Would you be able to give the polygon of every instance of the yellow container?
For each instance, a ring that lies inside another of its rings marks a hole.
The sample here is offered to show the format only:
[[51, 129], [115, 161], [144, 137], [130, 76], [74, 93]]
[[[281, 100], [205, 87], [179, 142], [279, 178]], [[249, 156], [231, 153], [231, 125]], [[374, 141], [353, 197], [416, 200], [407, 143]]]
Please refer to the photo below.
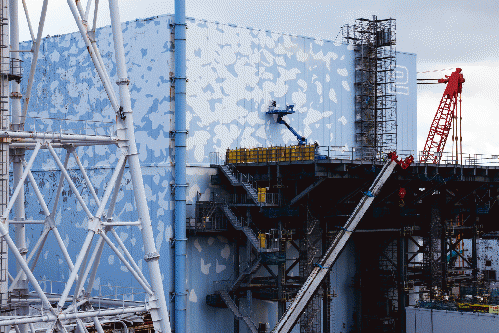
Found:
[[277, 162], [278, 160], [278, 147], [272, 147], [271, 146], [270, 151], [269, 161], [273, 162]]
[[266, 248], [266, 234], [262, 233], [261, 232], [258, 236], [260, 244], [260, 246], [262, 249]]
[[240, 149], [236, 149], [236, 163], [247, 163], [247, 149], [243, 148], [238, 148]]
[[259, 163], [263, 163], [268, 162], [268, 158], [269, 150], [268, 148], [258, 148], [258, 161]]
[[307, 151], [306, 155], [306, 159], [309, 160], [313, 160], [315, 156], [315, 147], [311, 145], [310, 145], [306, 147], [306, 151]]
[[295, 161], [315, 160], [315, 146], [310, 144], [308, 145], [300, 146], [296, 145], [292, 146], [276, 147], [263, 148], [261, 147], [248, 149], [244, 148], [238, 148], [231, 150], [227, 148], [226, 155], [226, 160], [228, 164], [237, 163], [257, 163]]
[[260, 202], [265, 203], [266, 201], [266, 188], [258, 188], [258, 202]]

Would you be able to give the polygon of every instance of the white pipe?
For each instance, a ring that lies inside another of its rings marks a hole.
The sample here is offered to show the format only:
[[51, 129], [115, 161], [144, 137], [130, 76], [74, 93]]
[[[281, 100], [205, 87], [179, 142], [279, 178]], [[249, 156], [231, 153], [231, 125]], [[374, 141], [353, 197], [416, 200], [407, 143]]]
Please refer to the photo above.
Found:
[[26, 167], [16, 187], [14, 192], [11, 197], [7, 207], [3, 213], [2, 218], [6, 220], [7, 219], [12, 208], [21, 190], [24, 186], [24, 182], [32, 166], [41, 145], [42, 144], [38, 143], [34, 150]]
[[106, 81], [104, 71], [100, 63], [97, 58], [87, 34], [86, 28], [85, 27], [79, 18], [78, 10], [72, 0], [67, 0], [68, 4], [79, 29], [81, 35], [86, 45], [95, 67], [102, 82], [111, 104], [116, 113], [119, 108], [118, 102], [114, 94], [114, 90]]
[[58, 303], [57, 309], [61, 310], [62, 309], [72, 287], [84, 258], [91, 244], [94, 235], [94, 231], [90, 230], [89, 231], [83, 244], [80, 252], [78, 256], [73, 269], [72, 269], [64, 290]]
[[145, 281], [140, 276], [135, 270], [127, 261], [124, 256], [120, 253], [118, 249], [107, 236], [105, 233], [100, 233], [101, 236], [115, 253], [122, 262], [139, 283], [145, 290], [149, 295], [153, 295], [153, 292]]
[[22, 0], [22, 2], [26, 18], [28, 26], [32, 41], [34, 42], [35, 40], [35, 38], [32, 26], [28, 12], [27, 6], [25, 0]]
[[[70, 141], [65, 143], [57, 142], [52, 142], [52, 148], [67, 148], [68, 144], [70, 144], [74, 147], [94, 146], [103, 145], [114, 145], [118, 142], [99, 142], [101, 141], [84, 142]], [[9, 146], [11, 148], [21, 148], [33, 150], [36, 145], [36, 140], [23, 140], [22, 142], [18, 142], [10, 143]]]
[[96, 136], [73, 134], [51, 133], [34, 132], [30, 132], [24, 131], [25, 132], [5, 131], [0, 131], [0, 137], [13, 138], [22, 138], [38, 139], [47, 140], [80, 141], [103, 142], [112, 142], [116, 143], [116, 139], [112, 137], [94, 135]]
[[[88, 264], [84, 271], [83, 275], [82, 276], [83, 281], [87, 281], [86, 280], [91, 269], [92, 269], [96, 259], [101, 251], [103, 245], [103, 241], [102, 237], [100, 238], [99, 238], [93, 251], [92, 255]], [[82, 290], [76, 289], [75, 290], [75, 297], [79, 297], [80, 295], [80, 291]], [[90, 287], [86, 289], [90, 292], [92, 287]]]
[[154, 325], [156, 330], [165, 333], [171, 333], [169, 317], [159, 263], [159, 254], [157, 251], [154, 240], [154, 236], [149, 213], [138, 153], [135, 138], [130, 93], [128, 85], [129, 82], [125, 60], [125, 55], [118, 4], [117, 0], [109, 0], [109, 6], [115, 53], [116, 65], [120, 96], [120, 103], [125, 117], [124, 122], [125, 135], [128, 146], [128, 159], [134, 192], [134, 196], [138, 214], [138, 216], [142, 223], [142, 234], [146, 261], [148, 266], [152, 289], [157, 300], [156, 307], [151, 307], [151, 311]]
[[72, 153], [81, 171], [83, 176], [92, 195], [98, 207], [100, 205], [100, 201], [88, 176], [85, 169], [80, 160], [74, 149], [73, 148]]
[[144, 312], [148, 310], [146, 306], [139, 306], [135, 307], [123, 308], [118, 309], [104, 310], [100, 310], [81, 312], [64, 314], [60, 314], [57, 316], [50, 314], [34, 317], [29, 317], [20, 319], [16, 319], [0, 320], [0, 326], [15, 325], [26, 323], [53, 322], [51, 321], [60, 320], [64, 320], [80, 318], [85, 318], [101, 316], [111, 316], [130, 313], [137, 313]]
[[98, 13], [99, 0], [95, 0], [95, 6], [94, 11], [93, 24], [92, 31], [95, 32], [96, 30], [97, 21]]
[[[37, 253], [41, 253], [41, 249], [42, 249], [50, 229], [48, 228], [44, 228], [41, 235], [38, 240], [27, 259], [27, 264], [29, 264], [33, 256]], [[22, 272], [18, 272], [15, 279], [13, 280], [9, 289], [9, 292], [12, 292], [17, 282], [21, 277], [22, 276]], [[36, 260], [33, 266], [32, 264], [31, 270], [33, 270], [36, 265]]]
[[[26, 89], [25, 101], [24, 102], [22, 114], [21, 123], [24, 124], [26, 119], [31, 93], [34, 81], [34, 77], [37, 65], [38, 55], [39, 57], [39, 51], [42, 39], [43, 29], [45, 21], [47, 10], [48, 0], [44, 0], [43, 3], [42, 8], [38, 30], [37, 37], [35, 44], [33, 58], [31, 64], [30, 73], [28, 79], [28, 85]], [[27, 16], [27, 10], [26, 13]]]
[[[99, 245], [97, 253], [93, 263], [92, 271], [91, 271], [89, 279], [88, 278], [87, 290], [91, 291], [92, 290], [95, 279], [102, 254], [104, 243], [105, 242], [101, 241]], [[102, 237], [98, 239], [102, 240]]]
[[[54, 201], [51, 214], [49, 211], [49, 215], [55, 216], [56, 211], [61, 193], [62, 193], [62, 189], [64, 184], [64, 177], [62, 171], [59, 180], [58, 187]], [[69, 162], [70, 154], [70, 150], [67, 150], [66, 153], [64, 164], [64, 168], [67, 168]]]
[[70, 256], [57, 228], [55, 227], [52, 228], [54, 235], [61, 250], [65, 259], [68, 265], [71, 272], [74, 268], [74, 265]]
[[86, 11], [85, 9], [84, 19], [82, 19], [86, 22], [88, 22], [88, 18], [91, 6], [92, 0], [88, 0], [87, 2]]
[[112, 226], [110, 227], [119, 226], [136, 226], [141, 225], [141, 223], [140, 221], [136, 221], [134, 222], [102, 222], [101, 224], [104, 226]]
[[[47, 206], [45, 202], [42, 194], [31, 171], [32, 170], [28, 170], [28, 177], [31, 184], [34, 190], [38, 200], [46, 217], [47, 217], [51, 214], [50, 213]], [[24, 159], [22, 161], [24, 166], [26, 166], [26, 163]]]
[[106, 190], [104, 194], [95, 216], [96, 218], [100, 218], [104, 212], [105, 206], [107, 203], [115, 184], [118, 177], [124, 165], [125, 159], [125, 155], [122, 155], [119, 160], [113, 173], [112, 176], [107, 185]]
[[112, 217], [114, 213], [115, 205], [117, 198], [121, 185], [122, 178], [124, 173], [124, 167], [126, 160], [126, 156], [124, 153], [125, 157], [125, 160], [120, 172], [116, 181], [114, 190], [113, 195], [110, 202], [108, 206], [108, 210], [107, 215], [108, 217]]
[[111, 232], [115, 238], [118, 244], [133, 267], [150, 289], [150, 286], [142, 272], [129, 252], [122, 241], [117, 233], [114, 228], [113, 229], [112, 227]]
[[78, 10], [79, 16], [80, 14], [80, 19], [83, 20], [85, 14], [81, 5], [81, 0], [75, 0], [75, 3]]
[[47, 146], [56, 163], [59, 167], [61, 171], [66, 179], [71, 189], [74, 193], [78, 201], [87, 215], [88, 219], [93, 219], [93, 215], [92, 214], [89, 210], [83, 199], [79, 193], [78, 189], [77, 189], [67, 171], [64, 167], [56, 153], [49, 143], [48, 142]]
[[96, 329], [97, 333], [104, 333], [104, 331], [97, 317], [93, 317], [94, 326]]
[[[2, 223], [0, 223], [0, 235], [4, 237], [4, 239], [11, 250], [12, 253], [15, 257], [17, 261], [25, 273], [28, 279], [39, 296], [42, 300], [43, 305], [52, 312], [55, 313], [55, 311], [52, 307], [46, 296], [40, 286], [37, 280], [29, 268], [26, 262], [23, 257], [20, 253], [12, 239]], [[0, 326], [11, 325], [16, 323], [1, 325]]]
[[11, 224], [45, 224], [45, 220], [20, 220], [22, 221], [16, 220], [8, 220], [8, 223]]

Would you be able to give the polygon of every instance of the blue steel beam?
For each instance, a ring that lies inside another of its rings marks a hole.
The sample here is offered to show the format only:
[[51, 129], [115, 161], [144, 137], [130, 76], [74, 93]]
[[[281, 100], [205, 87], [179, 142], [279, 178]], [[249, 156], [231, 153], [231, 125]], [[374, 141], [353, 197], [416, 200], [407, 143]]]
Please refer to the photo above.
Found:
[[185, 280], [186, 282], [186, 185], [186, 139], [187, 135], [186, 126], [186, 31], [185, 8], [185, 0], [176, 0], [175, 5], [175, 111], [175, 209], [175, 292], [175, 333], [186, 333], [186, 303], [187, 297]]

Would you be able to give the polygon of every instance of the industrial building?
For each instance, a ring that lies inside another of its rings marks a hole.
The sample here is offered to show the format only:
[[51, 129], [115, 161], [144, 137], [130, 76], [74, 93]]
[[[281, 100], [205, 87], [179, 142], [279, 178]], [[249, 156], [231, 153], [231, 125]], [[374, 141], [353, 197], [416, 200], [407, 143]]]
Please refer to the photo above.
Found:
[[[21, 43], [19, 49], [41, 51], [21, 54], [21, 73], [33, 72], [32, 87], [18, 74], [22, 92], [32, 90], [22, 131], [26, 136], [5, 131], [13, 162], [19, 154], [26, 154], [25, 172], [32, 185], [24, 187], [25, 218], [11, 216], [11, 234], [20, 234], [15, 227], [25, 220], [25, 251], [18, 250], [20, 255], [36, 253], [34, 276], [54, 307], [75, 315], [60, 324], [76, 331], [114, 329], [117, 322], [137, 331], [152, 329], [148, 322], [164, 321], [165, 311], [150, 298], [163, 288], [170, 323], [175, 332], [264, 332], [275, 327], [297, 296], [308, 276], [318, 267], [327, 273], [299, 316], [293, 317], [293, 332], [429, 332], [411, 324], [427, 322], [426, 315], [462, 288], [470, 288], [469, 296], [476, 298], [485, 287], [483, 270], [478, 248], [483, 234], [494, 237], [493, 217], [499, 177], [497, 167], [476, 165], [419, 163], [416, 141], [416, 54], [396, 51], [395, 20], [362, 19], [344, 29], [342, 41], [328, 41], [194, 19], [186, 19], [186, 64], [184, 77], [176, 72], [179, 24], [172, 15], [166, 15], [122, 23], [124, 64], [117, 60], [116, 25], [94, 30], [95, 37], [84, 40], [79, 33], [43, 38], [39, 44]], [[133, 209], [141, 197], [135, 194], [137, 178], [131, 167], [123, 167], [120, 136], [128, 116], [125, 109], [112, 102], [110, 87], [118, 96], [126, 96], [121, 89], [128, 85], [134, 120], [132, 128], [137, 145], [137, 156], [154, 237], [145, 238], [142, 211]], [[43, 317], [44, 307], [29, 310], [32, 290], [26, 284], [6, 293], [5, 310], [10, 319], [1, 325], [21, 326], [32, 322], [19, 320], [23, 310]], [[121, 190], [112, 196], [113, 216], [98, 222], [89, 216], [88, 207], [99, 207], [109, 184], [123, 177]], [[341, 233], [350, 238], [330, 267], [322, 267], [320, 259]], [[394, 155], [390, 171], [379, 188], [371, 194], [370, 185], [389, 163], [392, 150], [402, 159], [413, 155], [417, 162], [397, 165]], [[186, 79], [185, 130], [179, 127], [175, 106], [181, 81]], [[356, 229], [343, 227], [362, 200], [370, 200]], [[89, 229], [100, 235], [108, 245], [82, 255], [81, 247], [90, 249]], [[185, 134], [185, 184], [178, 176], [180, 136]], [[88, 306], [102, 309], [102, 318], [85, 321], [76, 315]], [[50, 221], [61, 236], [43, 242], [43, 251], [37, 249]], [[106, 70], [113, 85], [102, 85], [103, 74], [94, 71], [96, 61]], [[81, 266], [82, 281], [68, 265], [68, 256]], [[8, 271], [13, 281], [19, 269], [11, 254]], [[175, 230], [178, 218], [185, 221], [186, 239]], [[56, 208], [51, 212], [40, 208], [40, 195]], [[32, 157], [45, 146], [54, 159]], [[115, 250], [105, 235], [112, 230], [120, 249]], [[153, 263], [158, 263], [162, 279], [150, 276]], [[488, 314], [486, 326], [497, 324], [497, 314]], [[22, 333], [47, 328], [43, 326], [25, 327]], [[79, 296], [88, 275], [91, 287]], [[89, 52], [95, 38], [100, 53]], [[179, 201], [185, 201], [185, 216], [178, 208]], [[73, 290], [65, 280], [79, 281]], [[36, 72], [30, 69], [34, 58], [38, 63]], [[82, 144], [72, 140], [78, 135], [84, 137]], [[116, 306], [118, 312], [107, 311], [105, 306]], [[185, 200], [177, 196], [185, 190]], [[488, 272], [487, 281], [496, 279]]]

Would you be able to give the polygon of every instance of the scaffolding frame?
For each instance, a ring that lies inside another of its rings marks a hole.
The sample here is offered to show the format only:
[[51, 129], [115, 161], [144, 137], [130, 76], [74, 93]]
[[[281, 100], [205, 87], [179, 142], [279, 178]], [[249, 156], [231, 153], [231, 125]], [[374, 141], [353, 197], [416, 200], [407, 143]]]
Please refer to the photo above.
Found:
[[388, 153], [397, 150], [397, 105], [395, 80], [396, 56], [396, 22], [393, 18], [380, 20], [374, 15], [372, 19], [359, 18], [353, 26], [346, 25], [342, 27], [343, 42], [353, 45], [355, 52], [355, 111], [356, 139], [359, 157], [364, 160], [379, 160]]
[[[81, 1], [67, 0], [70, 10], [116, 116], [116, 132], [108, 135], [94, 135], [70, 133], [34, 132], [25, 129], [45, 22], [48, 0], [43, 1], [36, 37], [33, 32], [26, 5], [23, 0], [24, 9], [33, 41], [31, 66], [27, 78], [25, 96], [21, 95], [20, 80], [18, 0], [0, 0], [0, 182], [1, 187], [0, 198], [0, 271], [7, 270], [7, 255], [16, 260], [16, 267], [5, 272], [5, 281], [0, 282], [2, 298], [0, 305], [3, 314], [0, 318], [0, 331], [8, 331], [13, 327], [19, 333], [34, 333], [42, 324], [48, 333], [73, 331], [85, 333], [90, 325], [99, 333], [104, 333], [103, 325], [106, 321], [130, 315], [139, 316], [150, 313], [155, 331], [167, 333], [171, 330], [159, 263], [159, 254], [156, 248], [135, 139], [133, 119], [121, 24], [117, 0], [108, 0], [117, 74], [118, 93], [116, 93], [99, 52], [95, 35], [99, 0], [88, 0], [84, 9]], [[87, 231], [76, 256], [72, 257], [58, 230], [55, 218], [63, 190], [70, 189], [84, 213]], [[93, 295], [92, 291], [99, 274], [99, 267], [103, 251], [106, 246], [115, 254], [140, 286], [122, 295]], [[118, 159], [112, 167], [111, 178], [103, 185], [97, 178], [94, 183], [77, 153], [78, 146], [114, 145]], [[60, 294], [52, 294], [52, 286], [46, 291], [47, 281], [33, 274], [44, 247], [53, 240], [69, 271]], [[150, 277], [147, 279], [114, 228], [121, 226], [137, 228], [142, 235], [144, 260]], [[61, 172], [53, 185], [57, 190], [49, 195], [41, 191], [32, 171], [35, 161], [50, 157]], [[127, 171], [130, 175], [133, 192], [132, 204], [138, 216], [137, 221], [121, 221], [114, 218], [115, 205], [123, 185], [122, 180]], [[24, 191], [27, 186], [31, 187], [41, 208], [40, 219], [26, 220]], [[68, 165], [70, 158], [74, 160], [92, 200], [86, 200], [73, 181]], [[25, 225], [39, 225], [43, 227], [39, 239], [27, 247]], [[128, 294], [144, 296], [138, 301], [129, 301]], [[9, 162], [12, 161], [13, 181], [9, 184]], [[10, 233], [9, 224], [15, 225], [15, 233]], [[93, 26], [89, 24], [93, 12]], [[60, 152], [66, 156], [60, 160]]]

